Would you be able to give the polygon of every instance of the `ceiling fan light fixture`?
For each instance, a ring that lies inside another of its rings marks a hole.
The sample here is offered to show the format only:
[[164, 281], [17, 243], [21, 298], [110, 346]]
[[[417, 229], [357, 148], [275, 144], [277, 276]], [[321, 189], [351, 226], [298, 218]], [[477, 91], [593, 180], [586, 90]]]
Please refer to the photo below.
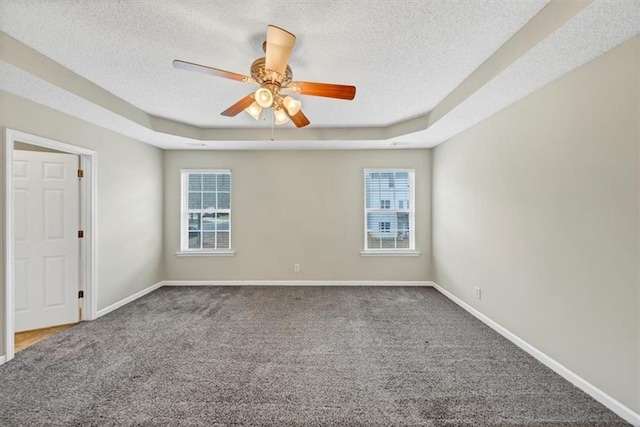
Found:
[[255, 120], [259, 120], [259, 117], [262, 110], [262, 107], [260, 106], [254, 101], [250, 106], [245, 109], [245, 113], [246, 112], [252, 116]]
[[301, 103], [300, 101], [295, 99], [290, 96], [286, 96], [283, 100], [283, 104], [290, 116], [292, 116], [296, 114], [300, 111], [301, 107]]
[[275, 123], [279, 125], [287, 123], [289, 121], [289, 117], [286, 112], [281, 108], [279, 108], [275, 110], [274, 109]]
[[268, 108], [272, 106], [274, 99], [273, 95], [271, 91], [263, 87], [261, 87], [254, 93], [255, 101], [260, 107], [264, 108]]

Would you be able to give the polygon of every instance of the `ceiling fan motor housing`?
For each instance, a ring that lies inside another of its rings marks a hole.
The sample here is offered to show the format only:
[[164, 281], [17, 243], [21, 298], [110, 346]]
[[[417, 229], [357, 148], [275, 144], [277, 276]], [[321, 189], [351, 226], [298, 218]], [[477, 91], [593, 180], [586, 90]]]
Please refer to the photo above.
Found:
[[286, 87], [292, 80], [292, 69], [287, 65], [284, 76], [276, 71], [266, 69], [265, 62], [265, 56], [254, 61], [251, 66], [251, 76], [260, 84], [267, 82], [277, 82], [281, 86]]

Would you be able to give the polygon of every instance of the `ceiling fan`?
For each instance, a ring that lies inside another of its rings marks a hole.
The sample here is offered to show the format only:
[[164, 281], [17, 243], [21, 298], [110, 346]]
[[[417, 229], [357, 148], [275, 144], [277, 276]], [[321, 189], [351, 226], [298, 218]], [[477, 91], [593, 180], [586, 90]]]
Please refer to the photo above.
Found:
[[316, 96], [348, 100], [354, 100], [356, 90], [355, 86], [313, 82], [292, 81], [292, 71], [288, 63], [296, 39], [294, 35], [283, 29], [270, 24], [267, 28], [266, 40], [263, 45], [265, 56], [254, 61], [251, 67], [251, 77], [236, 73], [180, 60], [173, 60], [174, 67], [247, 83], [256, 84], [260, 86], [256, 91], [249, 94], [222, 112], [221, 115], [233, 117], [244, 110], [258, 121], [263, 108], [272, 108], [276, 124], [284, 124], [291, 120], [299, 129], [311, 123], [301, 110], [301, 102], [293, 97], [281, 92], [286, 91], [303, 95]]

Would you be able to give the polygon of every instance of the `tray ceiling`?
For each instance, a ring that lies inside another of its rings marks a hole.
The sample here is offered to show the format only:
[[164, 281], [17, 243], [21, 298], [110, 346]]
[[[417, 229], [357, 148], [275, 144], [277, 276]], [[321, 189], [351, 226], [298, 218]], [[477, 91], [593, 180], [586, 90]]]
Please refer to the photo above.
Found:
[[[15, 61], [12, 53], [2, 52], [0, 89], [164, 148], [397, 148], [434, 146], [640, 32], [640, 3], [634, 0], [611, 2], [604, 0], [588, 3], [535, 46], [443, 114], [437, 121], [403, 131], [388, 132], [384, 129], [420, 117], [428, 118], [465, 81], [549, 4], [547, 0], [497, 1], [396, 1], [392, 2], [292, 1], [215, 2], [142, 0], [133, 2], [16, 0], [0, 3], [0, 31], [70, 71], [79, 81], [87, 80], [123, 102], [124, 108], [109, 108], [110, 102], [101, 102]], [[232, 119], [218, 114], [251, 91], [252, 86], [172, 68], [171, 61], [178, 58], [249, 75], [250, 62], [263, 55], [261, 48], [267, 24], [275, 24], [296, 34], [297, 40], [290, 62], [295, 79], [356, 85], [358, 94], [353, 102], [301, 96], [304, 111], [312, 123], [308, 132], [297, 141], [295, 133], [302, 130], [276, 128], [272, 135], [270, 119], [259, 123], [244, 113]], [[164, 119], [162, 126], [150, 126], [123, 112], [129, 104], [133, 111]]]

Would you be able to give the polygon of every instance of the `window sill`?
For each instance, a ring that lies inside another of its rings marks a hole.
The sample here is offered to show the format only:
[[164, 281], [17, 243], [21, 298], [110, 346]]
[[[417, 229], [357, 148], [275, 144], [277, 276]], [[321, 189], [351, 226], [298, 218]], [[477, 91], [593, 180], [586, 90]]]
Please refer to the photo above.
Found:
[[391, 257], [402, 256], [420, 256], [421, 252], [414, 250], [368, 250], [360, 252], [361, 256], [387, 256]]
[[181, 257], [196, 257], [219, 256], [234, 256], [236, 252], [233, 250], [201, 250], [197, 251], [179, 251], [175, 253], [176, 256]]

